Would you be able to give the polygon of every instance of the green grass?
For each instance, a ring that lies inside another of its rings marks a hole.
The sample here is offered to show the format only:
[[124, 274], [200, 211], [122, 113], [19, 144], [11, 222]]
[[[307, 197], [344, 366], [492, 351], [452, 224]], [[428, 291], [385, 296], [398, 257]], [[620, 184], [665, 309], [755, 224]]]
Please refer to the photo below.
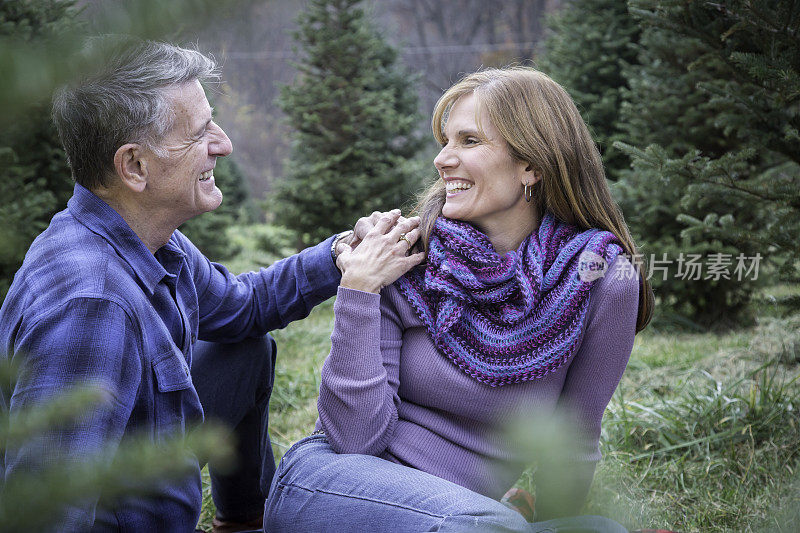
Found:
[[[781, 308], [779, 303], [800, 293], [800, 287], [783, 285], [766, 289], [758, 305], [769, 302], [775, 312], [760, 313], [757, 327], [721, 334], [646, 331], [637, 336], [628, 368], [604, 418], [601, 446], [605, 458], [600, 462], [586, 511], [616, 518], [630, 528], [666, 528], [686, 532], [795, 531], [800, 518], [800, 378], [800, 316]], [[293, 442], [313, 431], [321, 365], [329, 350], [333, 317], [332, 300], [316, 308], [308, 318], [273, 333], [278, 345], [276, 381], [271, 401], [270, 430], [277, 460]], [[201, 527], [209, 528], [213, 509], [204, 477], [205, 502]], [[526, 472], [517, 485], [532, 489], [532, 472]]]
[[330, 349], [330, 335], [333, 325], [333, 298], [314, 309], [310, 316], [301, 322], [291, 324], [284, 330], [273, 332], [278, 348], [278, 359], [276, 367], [276, 381], [270, 401], [270, 433], [276, 460], [295, 442], [312, 431], [317, 415], [316, 401], [319, 389], [320, 375], [322, 364]]
[[628, 369], [605, 415], [602, 443], [604, 458], [599, 467], [589, 509], [615, 517], [628, 526], [668, 528], [683, 531], [796, 531], [781, 514], [787, 504], [798, 499], [797, 487], [793, 485], [800, 457], [800, 387], [798, 381], [800, 370], [796, 363], [782, 364], [780, 355], [759, 344], [766, 331], [775, 332], [774, 321], [747, 331], [734, 332], [727, 335], [643, 335], [637, 341]]
[[[333, 325], [333, 298], [316, 307], [306, 319], [291, 324], [285, 329], [272, 332], [278, 347], [275, 382], [270, 402], [270, 435], [276, 460], [279, 461], [285, 451], [296, 441], [312, 432], [317, 415], [316, 403], [319, 387], [319, 378], [322, 364], [330, 349], [330, 335]], [[207, 469], [203, 469], [203, 506], [198, 527], [210, 532], [215, 509], [211, 496]]]

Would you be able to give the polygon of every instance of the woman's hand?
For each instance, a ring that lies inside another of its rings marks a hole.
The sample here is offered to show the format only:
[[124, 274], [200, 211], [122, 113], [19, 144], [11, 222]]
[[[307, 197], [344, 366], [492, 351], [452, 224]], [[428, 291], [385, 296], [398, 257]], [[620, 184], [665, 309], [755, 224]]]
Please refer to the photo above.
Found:
[[419, 217], [404, 219], [397, 210], [387, 213], [381, 214], [374, 226], [357, 244], [355, 248], [348, 246], [343, 247], [337, 258], [337, 265], [342, 273], [340, 286], [363, 291], [377, 293], [423, 260], [424, 252], [407, 256], [408, 251], [419, 238]]

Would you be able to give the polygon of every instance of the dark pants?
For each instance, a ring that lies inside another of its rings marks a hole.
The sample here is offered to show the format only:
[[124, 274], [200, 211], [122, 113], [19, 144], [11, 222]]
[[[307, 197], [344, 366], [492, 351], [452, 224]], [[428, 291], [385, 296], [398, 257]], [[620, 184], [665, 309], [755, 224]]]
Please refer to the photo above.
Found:
[[209, 464], [213, 499], [217, 509], [217, 517], [230, 521], [245, 522], [261, 516], [266, 498], [275, 470], [275, 464], [268, 432], [268, 405], [274, 381], [276, 347], [273, 339], [268, 335], [232, 344], [221, 344], [198, 341], [194, 347], [191, 374], [207, 419], [221, 422], [233, 430], [236, 441], [236, 464], [233, 470], [221, 474], [213, 464]]

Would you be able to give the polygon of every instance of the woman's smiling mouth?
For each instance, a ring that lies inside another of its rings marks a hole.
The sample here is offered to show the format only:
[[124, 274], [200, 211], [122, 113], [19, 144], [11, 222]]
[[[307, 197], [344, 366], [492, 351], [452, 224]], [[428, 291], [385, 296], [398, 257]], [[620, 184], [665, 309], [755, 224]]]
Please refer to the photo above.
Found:
[[456, 179], [450, 180], [445, 180], [446, 191], [447, 195], [454, 195], [472, 188], [473, 183], [464, 180]]

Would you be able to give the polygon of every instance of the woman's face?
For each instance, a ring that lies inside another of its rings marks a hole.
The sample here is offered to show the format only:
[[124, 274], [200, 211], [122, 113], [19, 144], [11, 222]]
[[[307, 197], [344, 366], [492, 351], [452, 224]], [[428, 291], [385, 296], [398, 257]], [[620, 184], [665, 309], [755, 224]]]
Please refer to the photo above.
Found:
[[451, 108], [444, 130], [446, 143], [433, 162], [445, 183], [447, 192], [442, 214], [447, 217], [472, 223], [493, 241], [493, 235], [505, 234], [510, 230], [534, 225], [535, 215], [534, 204], [525, 201], [523, 191], [524, 184], [536, 182], [535, 174], [527, 169], [527, 163], [511, 158], [507, 144], [490, 120], [485, 110], [477, 111], [477, 102], [472, 93], [459, 98]]

